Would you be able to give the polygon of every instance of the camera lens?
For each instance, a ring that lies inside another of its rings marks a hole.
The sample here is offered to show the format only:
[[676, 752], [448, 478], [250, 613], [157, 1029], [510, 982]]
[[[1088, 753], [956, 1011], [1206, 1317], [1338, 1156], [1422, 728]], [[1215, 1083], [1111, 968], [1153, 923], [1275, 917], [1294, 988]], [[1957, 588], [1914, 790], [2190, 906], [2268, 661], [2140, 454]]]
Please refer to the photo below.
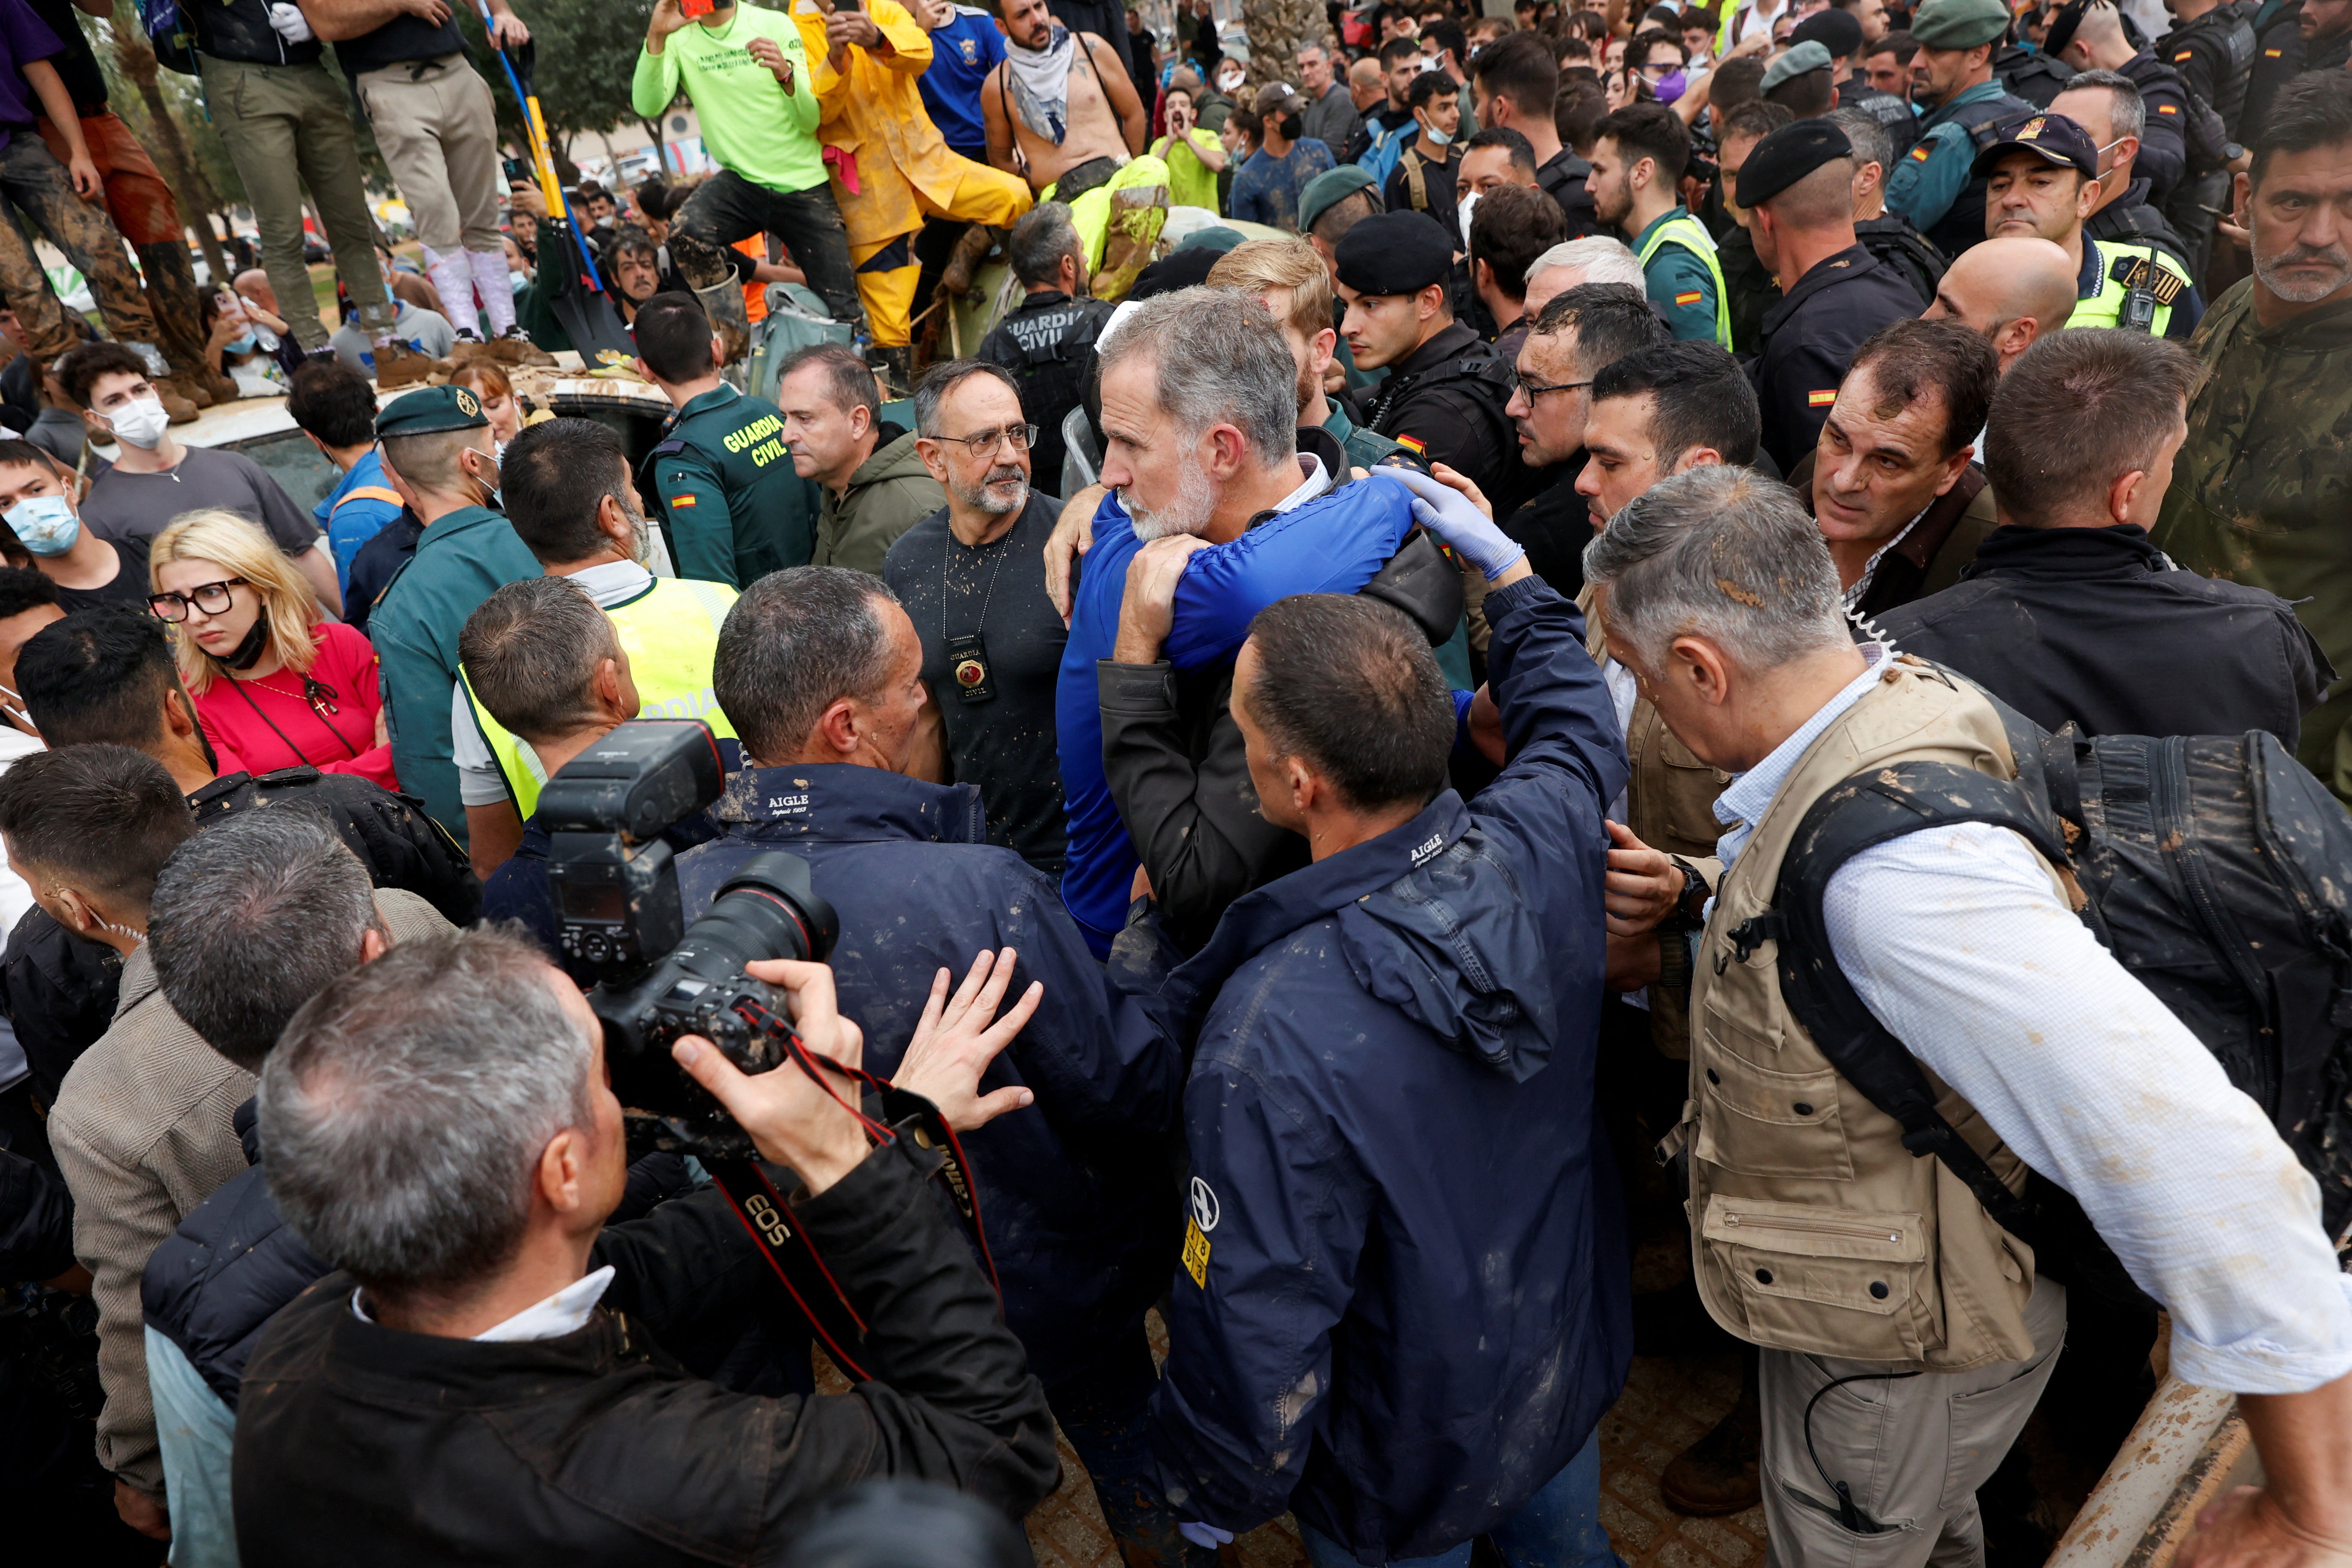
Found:
[[[681, 960], [692, 953], [689, 968], [709, 976], [738, 971], [750, 963], [778, 959], [824, 962], [837, 935], [837, 920], [830, 906], [813, 893], [805, 862], [786, 851], [768, 851], [754, 858], [724, 884], [707, 912], [692, 924], [678, 950]], [[716, 968], [704, 956], [719, 961]]]

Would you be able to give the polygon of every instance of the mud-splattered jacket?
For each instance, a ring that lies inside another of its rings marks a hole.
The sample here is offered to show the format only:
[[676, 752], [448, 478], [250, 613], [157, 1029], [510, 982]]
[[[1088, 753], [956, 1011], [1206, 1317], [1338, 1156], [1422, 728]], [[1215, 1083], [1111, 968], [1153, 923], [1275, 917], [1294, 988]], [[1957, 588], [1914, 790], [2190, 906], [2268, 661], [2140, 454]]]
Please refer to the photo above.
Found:
[[740, 770], [712, 813], [726, 832], [679, 860], [680, 888], [689, 919], [703, 911], [728, 878], [759, 852], [784, 848], [808, 860], [814, 891], [836, 911], [841, 933], [830, 957], [842, 1010], [864, 1030], [866, 1068], [887, 1078], [898, 1066], [940, 968], [962, 975], [979, 952], [1013, 946], [1020, 956], [1013, 995], [1036, 979], [1046, 987], [1037, 1015], [981, 1079], [982, 1092], [1019, 1082], [1033, 1089], [1037, 1102], [963, 1137], [1011, 1328], [1027, 1347], [1033, 1369], [1049, 1389], [1134, 1331], [1146, 1307], [1165, 1285], [1174, 1225], [1166, 1155], [1158, 1140], [1133, 1136], [1127, 1119], [1101, 1092], [1113, 1045], [1102, 974], [1047, 879], [1011, 850], [988, 844], [982, 796], [972, 784], [938, 785], [864, 766], [831, 764]]
[[1490, 670], [1513, 761], [1470, 805], [1446, 791], [1407, 824], [1236, 899], [1207, 947], [1137, 1000], [1181, 1039], [1204, 1012], [1182, 1108], [1192, 1162], [1182, 1258], [1166, 1310], [1172, 1347], [1157, 1397], [1155, 1447], [1164, 1486], [1179, 1514], [1240, 1531], [1286, 1509], [1370, 1563], [1436, 1555], [1510, 1518], [1577, 1453], [1620, 1390], [1632, 1349], [1626, 1256], [1619, 1194], [1594, 1122], [1593, 1087], [1602, 973], [1603, 810], [1628, 775], [1615, 716], [1573, 606], [1536, 578], [1489, 594]]
[[[2352, 533], [2352, 301], [2319, 306], [2267, 329], [2255, 317], [2250, 279], [2224, 295], [2206, 315], [2192, 342], [2208, 372], [2187, 408], [2189, 434], [2175, 460], [2171, 483], [2152, 534], [2157, 546], [2194, 573], [2270, 590], [2291, 603], [2337, 672], [2352, 671], [2352, 575], [2343, 569]], [[2342, 798], [2352, 801], [2352, 752], [2339, 742], [2352, 711], [2352, 691], [2339, 677], [2320, 706], [2305, 715], [2298, 756]]]

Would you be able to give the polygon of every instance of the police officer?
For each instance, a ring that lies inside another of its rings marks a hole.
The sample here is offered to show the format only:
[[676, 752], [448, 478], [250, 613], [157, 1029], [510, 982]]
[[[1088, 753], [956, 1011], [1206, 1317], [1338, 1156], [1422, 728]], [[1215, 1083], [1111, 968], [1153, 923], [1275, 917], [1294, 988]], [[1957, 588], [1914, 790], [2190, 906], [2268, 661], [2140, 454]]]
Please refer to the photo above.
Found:
[[1047, 202], [1013, 225], [1007, 246], [1008, 259], [1027, 297], [1003, 318], [974, 350], [975, 357], [1008, 370], [1015, 381], [1024, 415], [1039, 430], [1029, 461], [1037, 483], [1050, 493], [1060, 489], [1066, 447], [1062, 425], [1071, 410], [1080, 405], [1093, 347], [1114, 309], [1109, 303], [1085, 297], [1087, 276], [1084, 248], [1066, 204]]
[[2047, 107], [2074, 73], [2072, 67], [2045, 49], [2033, 49], [2012, 38], [2005, 38], [1995, 51], [1991, 63], [1993, 76], [2012, 95], [2037, 107]]
[[1979, 155], [1973, 173], [1988, 180], [1987, 236], [2039, 236], [2059, 245], [2078, 266], [2078, 300], [2067, 327], [2126, 327], [2186, 341], [2202, 314], [2203, 306], [2186, 270], [2171, 256], [2152, 244], [2095, 240], [2084, 232], [2084, 219], [2096, 196], [2098, 149], [2087, 132], [2065, 115], [2033, 114]]
[[[611, 620], [639, 700], [638, 718], [699, 718], [723, 738], [734, 734], [712, 690], [712, 670], [719, 632], [737, 593], [723, 584], [656, 575], [646, 563], [650, 539], [624, 447], [615, 432], [590, 419], [549, 420], [524, 429], [508, 448], [502, 464], [503, 495], [510, 524], [548, 576], [569, 577]], [[538, 751], [496, 720], [462, 666], [452, 714], [455, 755], [476, 863], [495, 868], [517, 847], [546, 777]]]
[[541, 574], [541, 567], [504, 517], [487, 507], [501, 482], [489, 424], [472, 391], [446, 384], [408, 393], [386, 406], [375, 426], [385, 468], [408, 497], [422, 529], [414, 555], [394, 574], [369, 619], [368, 634], [377, 652], [394, 766], [405, 793], [420, 797], [433, 818], [462, 842], [467, 829], [452, 754], [452, 694], [459, 676], [458, 639], [466, 619], [488, 595], [507, 582]]
[[1915, 132], [1916, 115], [1908, 100], [1872, 87], [1865, 74], [1854, 73], [1853, 61], [1864, 46], [1864, 26], [1853, 12], [1831, 8], [1803, 18], [1790, 34], [1792, 47], [1811, 42], [1822, 44], [1832, 62], [1837, 108], [1863, 110], [1900, 136], [1906, 146]]
[[1881, 326], [1918, 315], [1923, 304], [1906, 277], [1858, 242], [1852, 216], [1853, 149], [1845, 132], [1832, 121], [1811, 119], [1782, 127], [1759, 142], [1741, 168], [1738, 189], [1759, 258], [1788, 283], [1782, 298], [1763, 317], [1763, 350], [1749, 368], [1760, 405], [1763, 447], [1785, 475], [1814, 447], [1854, 351]]
[[2177, 25], [2157, 45], [2154, 52], [2178, 73], [2193, 99], [2210, 106], [2221, 121], [2225, 141], [2220, 151], [2225, 162], [2221, 168], [2193, 168], [2165, 214], [2187, 241], [2191, 276], [2201, 276], [2210, 253], [2215, 216], [2230, 206], [2231, 169], [2243, 153], [2243, 111], [2257, 47], [2248, 8], [2224, 0], [2168, 0]]
[[2034, 106], [2009, 92], [1992, 74], [1990, 56], [2010, 23], [2004, 0], [1923, 0], [1911, 30], [1919, 46], [1911, 64], [1914, 100], [1927, 106], [1916, 142], [1889, 174], [1885, 204], [1949, 258], [1984, 237], [1984, 182], [1971, 174], [1976, 153], [1997, 139], [1997, 129], [2032, 112]]
[[1598, 220], [1619, 230], [1630, 242], [1644, 271], [1648, 292], [1678, 341], [1713, 341], [1727, 349], [1731, 345], [1727, 296], [1712, 237], [1681, 202], [1678, 190], [1691, 153], [1689, 134], [1679, 117], [1661, 104], [1641, 103], [1612, 112], [1597, 126], [1588, 184]]
[[1509, 366], [1468, 327], [1454, 320], [1449, 287], [1454, 249], [1452, 237], [1425, 213], [1381, 213], [1360, 221], [1341, 238], [1335, 253], [1339, 294], [1346, 308], [1341, 329], [1360, 369], [1388, 368], [1387, 378], [1357, 396], [1357, 422], [1433, 464], [1442, 462], [1471, 478], [1500, 507], [1517, 505], [1523, 479], [1517, 458], [1517, 429], [1505, 411], [1510, 394]]
[[2138, 88], [2146, 109], [2136, 172], [2151, 182], [2151, 201], [2161, 205], [2185, 175], [2188, 166], [2188, 125], [2193, 112], [2179, 76], [2145, 48], [2136, 48], [2125, 33], [2121, 15], [2111, 4], [2073, 0], [2056, 14], [2045, 38], [2045, 51], [2061, 57], [2081, 72], [2095, 69], [2112, 71], [2126, 77]]
[[2281, 90], [2301, 72], [2315, 70], [2342, 70], [2352, 57], [2352, 12], [2336, 4], [2315, 8], [2297, 0], [2266, 0], [2251, 22], [2258, 38], [2240, 125], [2249, 139], [2259, 136], [2270, 109]]
[[809, 563], [822, 498], [814, 482], [798, 477], [783, 440], [782, 414], [772, 402], [738, 391], [719, 377], [721, 348], [710, 320], [693, 295], [671, 293], [655, 296], [639, 308], [634, 329], [638, 368], [667, 398], [676, 411], [642, 467], [640, 489], [659, 508], [670, 560], [681, 577], [740, 587], [771, 572]]
[[[2148, 204], [2149, 183], [2137, 173], [2138, 127], [2146, 110], [2135, 84], [2116, 72], [2095, 69], [2081, 72], [2053, 103], [2052, 112], [2072, 120], [2084, 128], [2100, 152], [2099, 191], [2083, 229], [2095, 239], [2119, 244], [2149, 243], [2171, 256], [2193, 277], [2198, 272], [2190, 246], [2158, 210]], [[2210, 217], [2204, 226], [2210, 238]]]

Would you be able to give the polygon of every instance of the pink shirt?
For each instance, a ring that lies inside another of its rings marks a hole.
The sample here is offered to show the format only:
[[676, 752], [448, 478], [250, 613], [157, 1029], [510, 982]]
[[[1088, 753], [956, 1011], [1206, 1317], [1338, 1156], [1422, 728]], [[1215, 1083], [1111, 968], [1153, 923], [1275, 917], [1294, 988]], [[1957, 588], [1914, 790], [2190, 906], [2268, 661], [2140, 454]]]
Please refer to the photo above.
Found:
[[313, 630], [319, 652], [308, 677], [319, 686], [316, 704], [307, 697], [304, 677], [283, 668], [260, 680], [237, 680], [222, 671], [195, 700], [199, 721], [216, 755], [223, 774], [241, 770], [257, 774], [307, 764], [323, 772], [356, 773], [389, 789], [398, 788], [388, 745], [375, 744], [377, 717], [382, 706], [377, 657], [365, 636], [341, 623], [322, 622]]

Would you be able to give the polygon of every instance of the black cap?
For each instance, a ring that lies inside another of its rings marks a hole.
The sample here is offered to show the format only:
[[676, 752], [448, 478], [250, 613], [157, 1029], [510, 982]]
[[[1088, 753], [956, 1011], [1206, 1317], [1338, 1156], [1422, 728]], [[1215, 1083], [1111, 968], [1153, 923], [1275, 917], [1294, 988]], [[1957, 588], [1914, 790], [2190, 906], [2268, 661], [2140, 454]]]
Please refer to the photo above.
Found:
[[[2009, 153], [2022, 151], [2033, 152], [2053, 166], [2076, 168], [2087, 179], [2098, 178], [2098, 147], [2085, 130], [2069, 117], [2042, 112], [2030, 115], [2000, 133], [2000, 138], [1979, 153], [1972, 164], [1971, 178], [1983, 175]], [[1739, 184], [1744, 196], [1747, 177], [1744, 165]]]
[[1805, 18], [1792, 29], [1790, 38], [1791, 44], [1815, 40], [1824, 46], [1833, 59], [1852, 58], [1864, 42], [1863, 26], [1853, 13], [1832, 6]]
[[1366, 216], [1348, 231], [1336, 248], [1337, 280], [1359, 294], [1379, 296], [1411, 294], [1445, 280], [1450, 274], [1454, 249], [1453, 238], [1437, 220], [1422, 211], [1402, 210]]
[[1738, 174], [1738, 202], [1744, 207], [1754, 210], [1831, 161], [1852, 156], [1853, 148], [1844, 132], [1826, 119], [1800, 120], [1769, 134], [1751, 150]]

